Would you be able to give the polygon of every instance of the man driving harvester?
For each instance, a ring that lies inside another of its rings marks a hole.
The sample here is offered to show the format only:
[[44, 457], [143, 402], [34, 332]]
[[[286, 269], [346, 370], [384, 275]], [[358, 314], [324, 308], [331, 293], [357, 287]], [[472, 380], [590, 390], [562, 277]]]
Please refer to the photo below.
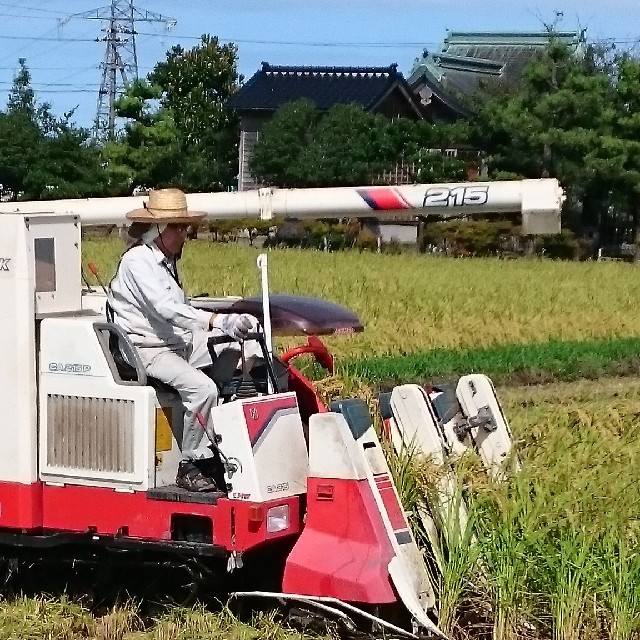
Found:
[[[113, 321], [126, 332], [136, 347], [148, 375], [170, 385], [179, 393], [185, 409], [181, 447], [182, 459], [177, 472], [176, 485], [190, 491], [216, 491], [214, 455], [204, 428], [213, 433], [210, 415], [219, 398], [218, 384], [228, 381], [240, 365], [241, 347], [239, 343], [258, 328], [257, 318], [247, 314], [218, 314], [194, 308], [185, 293], [177, 270], [177, 263], [186, 240], [189, 227], [205, 218], [205, 213], [188, 210], [185, 193], [177, 189], [152, 190], [144, 208], [131, 211], [126, 216], [133, 223], [129, 229], [130, 245], [123, 254], [110, 286]], [[247, 340], [244, 344], [244, 374], [262, 354], [258, 342]], [[211, 338], [228, 335], [235, 341], [222, 344], [211, 344]], [[201, 370], [206, 367], [212, 367], [211, 378]]]

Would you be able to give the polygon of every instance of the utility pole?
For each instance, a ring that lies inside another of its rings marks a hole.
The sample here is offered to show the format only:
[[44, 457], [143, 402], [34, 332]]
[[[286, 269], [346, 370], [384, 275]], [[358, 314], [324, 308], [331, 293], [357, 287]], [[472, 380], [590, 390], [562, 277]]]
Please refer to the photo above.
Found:
[[107, 24], [102, 30], [105, 35], [96, 40], [106, 42], [106, 49], [102, 66], [102, 78], [98, 96], [96, 116], [93, 129], [93, 139], [100, 140], [112, 138], [115, 132], [115, 101], [124, 91], [129, 82], [138, 78], [138, 70], [135, 22], [155, 23], [159, 22], [164, 24], [167, 31], [177, 24], [175, 20], [154, 12], [137, 10], [134, 6], [134, 0], [111, 0], [111, 5], [72, 15], [65, 19], [63, 25], [71, 18], [81, 18], [106, 22]]

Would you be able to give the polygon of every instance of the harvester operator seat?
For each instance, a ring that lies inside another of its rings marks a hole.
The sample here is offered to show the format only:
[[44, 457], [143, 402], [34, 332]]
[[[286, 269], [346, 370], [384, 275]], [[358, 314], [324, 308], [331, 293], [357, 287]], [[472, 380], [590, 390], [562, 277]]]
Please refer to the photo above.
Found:
[[[155, 378], [148, 376], [135, 347], [121, 328], [113, 323], [109, 322], [100, 322], [93, 324], [97, 333], [109, 362], [113, 375], [117, 382], [125, 384], [149, 385], [158, 392], [176, 394], [177, 392], [173, 387]], [[219, 388], [221, 402], [226, 402], [236, 396], [243, 382], [243, 376], [241, 371], [237, 370], [229, 380], [222, 384], [213, 378], [213, 366], [201, 370], [215, 381]], [[265, 361], [261, 361], [254, 366], [250, 373], [251, 383], [257, 394], [267, 394], [267, 381], [269, 374], [268, 367]], [[277, 383], [275, 387], [278, 392], [288, 391], [288, 367], [277, 358], [273, 358], [272, 367], [273, 375]]]
[[176, 394], [176, 390], [169, 385], [155, 378], [148, 376], [135, 348], [129, 338], [119, 326], [110, 322], [101, 322], [94, 325], [95, 329], [104, 348], [106, 344], [109, 364], [117, 382], [128, 384], [149, 385], [158, 392]]

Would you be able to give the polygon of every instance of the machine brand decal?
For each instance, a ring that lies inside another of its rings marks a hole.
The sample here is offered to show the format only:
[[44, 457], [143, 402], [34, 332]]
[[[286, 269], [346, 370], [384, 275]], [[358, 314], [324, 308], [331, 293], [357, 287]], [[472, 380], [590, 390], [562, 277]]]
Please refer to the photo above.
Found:
[[9, 266], [10, 258], [0, 258], [0, 271], [10, 272]]
[[487, 204], [488, 198], [488, 186], [461, 186], [452, 188], [444, 187], [435, 187], [427, 189], [423, 202], [423, 207], [438, 207], [475, 206]]
[[277, 493], [281, 492], [286, 491], [289, 489], [289, 483], [287, 482], [283, 482], [285, 483], [280, 483], [275, 485], [267, 486], [267, 493]]
[[334, 330], [334, 334], [348, 334], [355, 333], [355, 331], [353, 327], [339, 327], [335, 329]]
[[57, 363], [49, 363], [49, 368], [48, 366], [50, 372], [65, 373], [71, 373], [84, 375], [85, 374], [89, 374], [91, 371], [91, 367], [90, 365], [75, 363]]
[[413, 208], [404, 198], [399, 192], [392, 188], [379, 188], [375, 189], [357, 189], [357, 192], [370, 207], [375, 210], [396, 210]]
[[243, 406], [244, 415], [247, 428], [252, 447], [255, 453], [271, 428], [281, 416], [299, 413], [295, 396], [288, 397], [277, 397], [262, 401], [247, 403]]

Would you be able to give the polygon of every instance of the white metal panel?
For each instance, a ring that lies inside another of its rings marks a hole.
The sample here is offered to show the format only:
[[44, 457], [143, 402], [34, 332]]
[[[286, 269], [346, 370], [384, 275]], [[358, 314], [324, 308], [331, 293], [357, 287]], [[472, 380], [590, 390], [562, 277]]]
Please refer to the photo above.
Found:
[[43, 319], [41, 323], [40, 358], [40, 368], [41, 374], [53, 374], [59, 376], [70, 376], [86, 378], [112, 378], [108, 364], [94, 330], [94, 323], [104, 321], [103, 317], [97, 315], [84, 317], [50, 318]]
[[400, 453], [404, 450], [410, 454], [417, 453], [432, 461], [435, 465], [442, 466], [445, 461], [445, 451], [446, 443], [425, 392], [419, 385], [412, 384], [398, 386], [393, 389], [390, 402], [395, 421], [395, 425], [399, 432], [393, 439], [394, 448]]
[[236, 472], [226, 479], [232, 486], [230, 497], [243, 500], [260, 501], [261, 493], [249, 437], [244, 420], [242, 404], [239, 400], [214, 407], [211, 414], [215, 434], [221, 437], [220, 449], [229, 461], [237, 467]]
[[359, 445], [355, 442], [343, 415], [336, 413], [320, 413], [311, 416], [309, 422], [309, 451], [310, 477], [317, 477], [331, 479], [363, 480], [367, 478], [367, 467], [364, 459], [359, 450]]
[[[80, 223], [77, 216], [58, 215], [54, 216], [30, 215], [24, 218], [28, 234], [28, 247], [35, 265], [35, 283], [36, 313], [41, 314], [79, 311], [81, 307], [81, 276]], [[38, 260], [38, 243], [50, 241], [53, 249], [52, 264], [46, 265]], [[39, 272], [44, 270], [50, 273], [44, 274], [51, 278], [51, 285], [43, 289], [39, 284]]]
[[[275, 215], [300, 218], [373, 217], [383, 220], [398, 213], [407, 214], [413, 210], [416, 214], [432, 213], [445, 217], [458, 216], [465, 213], [526, 213], [523, 219], [523, 233], [560, 233], [560, 212], [565, 197], [557, 179], [550, 179], [424, 185], [345, 187], [309, 189], [263, 189], [231, 193], [201, 193], [187, 195], [190, 209], [203, 211], [211, 218], [229, 218], [258, 217], [269, 219]], [[83, 224], [126, 224], [126, 212], [143, 206], [146, 197], [133, 197], [92, 199], [64, 200], [45, 202], [0, 203], [0, 214], [12, 212], [28, 213], [47, 211], [79, 215]], [[528, 229], [535, 222], [535, 229]]]
[[0, 296], [3, 306], [0, 316], [0, 437], [0, 482], [32, 483], [37, 480], [37, 424], [34, 283], [33, 265], [27, 250], [27, 236], [24, 220], [17, 216], [0, 216]]
[[[76, 317], [42, 319], [40, 336], [41, 346], [39, 402], [40, 410], [40, 476], [43, 481], [108, 487], [124, 490], [146, 490], [155, 484], [155, 412], [157, 401], [155, 390], [147, 386], [118, 385], [114, 380], [93, 328], [96, 318]], [[108, 440], [110, 428], [118, 428], [120, 440]], [[61, 454], [59, 447], [71, 442], [74, 450]], [[118, 460], [127, 462], [107, 464], [114, 453]], [[96, 447], [101, 447], [103, 456], [98, 462]], [[127, 421], [115, 427], [115, 421], [119, 419]], [[50, 447], [56, 450], [50, 453]]]
[[[512, 435], [491, 381], [487, 376], [480, 374], [472, 374], [460, 377], [456, 390], [456, 395], [466, 418], [470, 420], [489, 420], [488, 429], [484, 426], [473, 426], [470, 431], [471, 437], [487, 470], [494, 479], [501, 479], [505, 470], [504, 464], [508, 459], [512, 450]], [[513, 461], [515, 470], [519, 470], [520, 464], [516, 457]]]
[[[283, 393], [242, 400], [237, 400], [212, 408], [212, 421], [216, 434], [221, 436], [220, 449], [227, 458], [237, 469], [227, 480], [232, 486], [230, 498], [259, 502], [306, 493], [306, 481], [309, 471], [308, 454], [295, 393]], [[265, 411], [270, 417], [256, 442], [251, 442], [246, 414], [264, 415]], [[284, 409], [276, 407], [283, 400], [293, 400], [293, 406]]]

